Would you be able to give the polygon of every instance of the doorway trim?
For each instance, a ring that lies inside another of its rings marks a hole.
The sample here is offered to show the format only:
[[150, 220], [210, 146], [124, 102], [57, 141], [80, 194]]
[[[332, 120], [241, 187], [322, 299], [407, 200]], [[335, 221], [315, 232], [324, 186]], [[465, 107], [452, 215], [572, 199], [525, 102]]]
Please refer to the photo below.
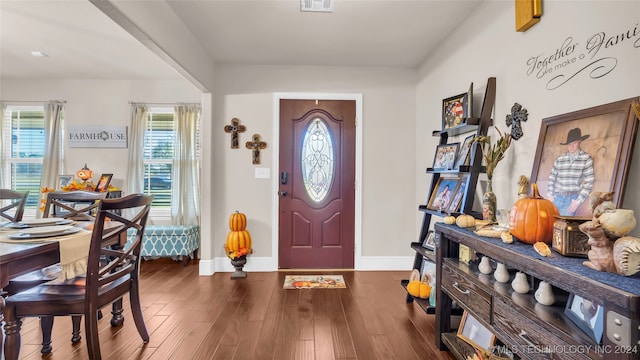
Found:
[[289, 100], [354, 100], [356, 104], [356, 122], [355, 187], [354, 250], [354, 270], [359, 270], [362, 265], [361, 243], [362, 239], [362, 136], [363, 129], [362, 112], [362, 94], [352, 93], [297, 93], [280, 92], [274, 93], [273, 100], [273, 107], [274, 111], [273, 120], [273, 146], [270, 148], [274, 149], [272, 169], [274, 169], [272, 179], [272, 202], [273, 206], [272, 217], [272, 256], [276, 271], [278, 270], [279, 258], [278, 252], [279, 236], [279, 200], [278, 196], [279, 186], [278, 180], [279, 162], [280, 100], [284, 99]]

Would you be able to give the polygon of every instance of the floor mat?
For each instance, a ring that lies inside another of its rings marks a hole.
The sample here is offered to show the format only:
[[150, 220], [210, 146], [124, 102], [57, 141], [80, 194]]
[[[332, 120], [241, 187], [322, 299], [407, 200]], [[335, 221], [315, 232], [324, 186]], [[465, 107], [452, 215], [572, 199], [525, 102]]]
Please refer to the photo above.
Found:
[[346, 284], [342, 275], [286, 275], [284, 282], [283, 289], [317, 289], [346, 288]]

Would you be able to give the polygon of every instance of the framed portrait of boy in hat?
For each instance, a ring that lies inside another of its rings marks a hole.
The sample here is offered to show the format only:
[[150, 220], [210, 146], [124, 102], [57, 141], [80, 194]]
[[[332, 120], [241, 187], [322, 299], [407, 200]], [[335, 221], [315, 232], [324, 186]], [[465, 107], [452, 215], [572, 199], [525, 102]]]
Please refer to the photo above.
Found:
[[639, 102], [640, 98], [631, 98], [615, 102], [543, 119], [537, 146], [530, 183], [537, 183], [540, 194], [554, 203], [562, 216], [569, 216], [590, 218], [592, 216], [589, 197], [592, 192], [615, 192], [613, 201], [617, 207], [621, 206], [632, 153], [633, 142], [636, 136], [638, 123], [631, 106], [633, 101]]

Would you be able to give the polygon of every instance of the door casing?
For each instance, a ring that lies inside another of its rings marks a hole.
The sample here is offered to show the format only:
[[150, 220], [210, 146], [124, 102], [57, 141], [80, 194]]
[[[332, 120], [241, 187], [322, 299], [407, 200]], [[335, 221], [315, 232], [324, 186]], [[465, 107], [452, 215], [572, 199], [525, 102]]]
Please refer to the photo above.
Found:
[[362, 239], [362, 129], [363, 125], [362, 116], [362, 94], [324, 93], [274, 93], [273, 105], [274, 113], [273, 117], [274, 121], [273, 128], [273, 144], [268, 146], [276, 152], [273, 154], [272, 175], [272, 202], [273, 206], [272, 217], [272, 258], [275, 262], [274, 269], [277, 270], [279, 261], [278, 257], [279, 233], [279, 200], [278, 196], [279, 186], [278, 178], [279, 160], [279, 155], [278, 150], [280, 146], [279, 134], [280, 130], [280, 110], [279, 105], [281, 99], [300, 100], [354, 100], [356, 103], [356, 122], [355, 189], [354, 250], [354, 270], [360, 270], [362, 265], [361, 243]]

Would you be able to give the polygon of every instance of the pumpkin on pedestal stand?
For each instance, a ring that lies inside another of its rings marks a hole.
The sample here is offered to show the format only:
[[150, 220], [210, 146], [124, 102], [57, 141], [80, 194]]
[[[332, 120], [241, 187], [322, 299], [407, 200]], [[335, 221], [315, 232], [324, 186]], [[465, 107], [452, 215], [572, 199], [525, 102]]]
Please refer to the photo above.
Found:
[[246, 215], [237, 211], [230, 216], [229, 223], [230, 231], [227, 237], [225, 247], [225, 251], [236, 271], [231, 276], [232, 279], [239, 278], [246, 278], [247, 274], [243, 269], [247, 259], [246, 260], [247, 255], [253, 252], [252, 247], [252, 242], [250, 233], [246, 229]]

